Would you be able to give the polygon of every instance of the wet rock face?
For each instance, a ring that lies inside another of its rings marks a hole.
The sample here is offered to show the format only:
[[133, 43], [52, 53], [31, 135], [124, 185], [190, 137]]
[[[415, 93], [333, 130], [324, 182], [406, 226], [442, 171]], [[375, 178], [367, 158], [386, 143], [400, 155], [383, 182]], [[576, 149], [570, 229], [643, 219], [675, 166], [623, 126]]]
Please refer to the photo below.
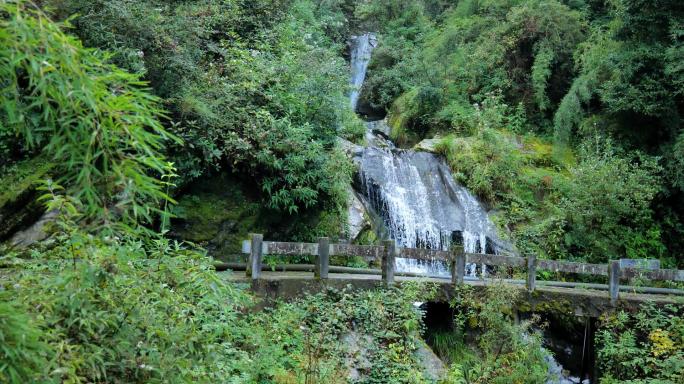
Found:
[[347, 232], [349, 240], [355, 241], [364, 230], [369, 229], [371, 224], [368, 217], [368, 214], [365, 207], [353, 189], [349, 188], [348, 195], [349, 193], [348, 212]]
[[377, 44], [377, 38], [375, 34], [370, 32], [362, 35], [352, 36], [350, 43], [351, 84], [352, 88], [350, 95], [350, 100], [351, 108], [356, 110], [361, 92], [361, 88], [365, 80], [367, 68], [371, 58], [371, 53]]
[[59, 214], [59, 212], [55, 210], [44, 213], [40, 218], [40, 219], [26, 229], [17, 232], [11, 237], [10, 244], [13, 246], [21, 248], [27, 247], [45, 239], [49, 236], [49, 228], [51, 223], [55, 222]]

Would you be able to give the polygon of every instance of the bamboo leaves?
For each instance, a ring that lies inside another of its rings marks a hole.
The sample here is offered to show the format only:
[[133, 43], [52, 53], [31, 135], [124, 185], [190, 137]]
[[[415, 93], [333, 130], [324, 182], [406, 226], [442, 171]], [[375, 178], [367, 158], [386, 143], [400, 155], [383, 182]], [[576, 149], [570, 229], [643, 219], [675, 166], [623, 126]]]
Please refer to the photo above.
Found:
[[152, 222], [156, 207], [169, 198], [164, 184], [156, 175], [164, 172], [166, 163], [161, 152], [165, 139], [180, 141], [165, 130], [159, 120], [164, 118], [158, 98], [150, 94], [138, 75], [128, 73], [107, 62], [108, 56], [98, 51], [84, 48], [78, 40], [62, 32], [63, 25], [52, 22], [34, 6], [24, 1], [0, 1], [0, 89], [0, 126], [23, 138], [26, 148], [34, 152], [45, 151], [61, 164], [64, 171], [60, 178], [70, 194], [83, 203], [84, 215], [97, 228], [118, 218], [127, 223]]

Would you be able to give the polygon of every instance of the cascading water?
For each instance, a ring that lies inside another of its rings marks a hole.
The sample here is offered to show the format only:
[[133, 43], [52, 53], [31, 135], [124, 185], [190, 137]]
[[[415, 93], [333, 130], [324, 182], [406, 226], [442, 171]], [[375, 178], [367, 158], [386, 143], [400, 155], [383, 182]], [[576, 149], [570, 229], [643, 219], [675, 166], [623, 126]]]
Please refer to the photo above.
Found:
[[352, 50], [351, 51], [351, 80], [352, 90], [350, 94], [350, 100], [352, 109], [356, 109], [360, 93], [361, 87], [365, 79], [367, 68], [371, 58], [371, 53], [377, 42], [375, 33], [366, 33], [359, 36], [352, 36], [351, 41]]
[[[481, 204], [464, 188], [455, 182], [447, 165], [438, 157], [430, 153], [388, 148], [366, 147], [359, 160], [361, 188], [371, 208], [380, 215], [388, 229], [389, 237], [396, 240], [400, 246], [415, 248], [446, 249], [453, 243], [464, 245], [466, 252], [473, 253], [493, 253], [497, 251], [496, 232]], [[408, 259], [397, 259], [397, 270], [402, 271], [443, 275], [449, 272], [442, 263], [420, 263], [416, 260]]]
[[[440, 157], [430, 153], [397, 149], [387, 137], [389, 130], [383, 121], [367, 122], [368, 128], [366, 140], [369, 144], [356, 159], [359, 165], [360, 188], [370, 208], [380, 217], [387, 228], [387, 234], [402, 247], [441, 249], [446, 250], [453, 242], [463, 245], [466, 252], [475, 253], [492, 253], [497, 251], [500, 244], [497, 240], [496, 232], [486, 212], [476, 198], [454, 180], [448, 167]], [[351, 38], [351, 67], [353, 88], [350, 97], [351, 107], [356, 109], [361, 88], [377, 37], [372, 32]], [[397, 259], [397, 271], [443, 275], [449, 274], [446, 266], [439, 262], [421, 262], [409, 259]], [[475, 275], [475, 265], [468, 265], [469, 275]]]
[[[449, 168], [442, 159], [431, 153], [399, 149], [388, 139], [390, 129], [383, 120], [367, 122], [366, 147], [356, 153], [355, 160], [360, 167], [358, 188], [365, 198], [364, 204], [384, 227], [378, 234], [393, 239], [402, 247], [441, 249], [446, 250], [453, 243], [462, 245], [467, 253], [497, 253], [501, 250], [510, 251], [509, 245], [498, 238], [494, 227], [484, 208], [475, 197], [453, 179]], [[377, 37], [372, 33], [351, 37], [351, 67], [353, 88], [350, 97], [351, 106], [356, 111], [361, 88]], [[428, 262], [397, 258], [397, 271], [442, 276], [449, 274], [448, 267], [439, 261]], [[549, 367], [547, 384], [580, 384], [580, 379], [568, 375], [549, 352], [546, 357]], [[476, 276], [476, 265], [470, 264], [466, 268], [469, 276]], [[586, 379], [582, 384], [590, 383]]]

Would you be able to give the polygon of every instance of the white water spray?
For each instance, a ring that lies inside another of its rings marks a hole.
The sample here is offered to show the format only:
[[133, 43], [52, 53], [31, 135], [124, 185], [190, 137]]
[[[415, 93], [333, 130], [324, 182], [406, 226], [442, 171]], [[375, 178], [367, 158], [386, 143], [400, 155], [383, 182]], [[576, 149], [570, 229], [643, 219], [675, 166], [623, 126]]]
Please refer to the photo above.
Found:
[[367, 68], [371, 58], [371, 53], [377, 42], [375, 33], [366, 33], [359, 36], [352, 36], [351, 41], [352, 48], [351, 51], [351, 80], [352, 90], [350, 94], [350, 100], [352, 109], [356, 109], [360, 93], [361, 87], [365, 79]]

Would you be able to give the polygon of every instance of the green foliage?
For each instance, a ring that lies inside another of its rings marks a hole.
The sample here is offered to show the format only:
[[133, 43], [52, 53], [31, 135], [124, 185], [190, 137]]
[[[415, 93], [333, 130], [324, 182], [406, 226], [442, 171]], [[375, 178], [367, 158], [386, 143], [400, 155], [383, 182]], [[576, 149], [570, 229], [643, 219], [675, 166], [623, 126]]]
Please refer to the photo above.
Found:
[[0, 381], [7, 383], [29, 383], [35, 371], [41, 369], [49, 360], [48, 348], [41, 340], [44, 335], [40, 329], [26, 313], [26, 309], [18, 304], [10, 301], [7, 293], [1, 293], [0, 299]]
[[659, 141], [671, 141], [678, 128], [678, 111], [681, 107], [680, 90], [679, 85], [682, 81], [680, 35], [684, 9], [679, 1], [662, 1], [656, 5], [652, 2], [640, 0], [617, 0], [607, 3], [605, 12], [611, 17], [597, 20], [593, 25], [591, 37], [576, 54], [580, 73], [556, 115], [555, 129], [559, 138], [566, 141], [570, 138], [569, 134], [581, 126], [583, 116], [594, 111], [589, 106], [592, 100], [599, 101], [602, 114], [610, 121], [618, 121], [619, 125], [603, 124], [599, 129], [615, 132], [631, 144], [643, 147], [652, 146]]
[[649, 227], [653, 225], [653, 213], [650, 207], [651, 202], [659, 189], [659, 179], [655, 176], [660, 170], [655, 160], [645, 157], [632, 162], [617, 155], [609, 142], [605, 144], [599, 142], [597, 146], [584, 147], [578, 165], [570, 169], [572, 183], [566, 191], [563, 199], [560, 204], [562, 210], [567, 213], [566, 218], [571, 229], [567, 232], [565, 242], [570, 249], [576, 248], [590, 260], [603, 260], [602, 255], [626, 255], [645, 254], [656, 258], [662, 255], [663, 247], [659, 240], [659, 234]]
[[657, 307], [653, 304], [648, 304], [637, 313], [627, 313], [623, 311], [603, 316], [596, 336], [597, 360], [602, 376], [599, 382], [603, 384], [624, 383], [640, 384], [645, 383], [681, 383], [684, 379], [684, 321], [681, 316], [683, 308], [672, 305]]
[[86, 215], [98, 225], [107, 226], [115, 216], [124, 216], [124, 223], [150, 222], [156, 210], [155, 205], [168, 198], [159, 181], [150, 172], [164, 172], [164, 162], [161, 154], [164, 139], [170, 138], [158, 120], [162, 115], [157, 98], [147, 93], [138, 77], [107, 63], [109, 57], [97, 51], [83, 48], [78, 40], [63, 33], [61, 25], [53, 23], [31, 4], [24, 1], [3, 1], [0, 5], [0, 77], [2, 81], [2, 109], [0, 113], [0, 128], [4, 133], [11, 132], [22, 138], [27, 149], [47, 152], [65, 171], [60, 178], [72, 195], [83, 202]]
[[[404, 128], [415, 131], [420, 137], [435, 130], [451, 130], [464, 131], [459, 118], [463, 111], [476, 102], [481, 102], [493, 94], [501, 94], [505, 103], [523, 106], [526, 113], [536, 121], [547, 118], [546, 112], [554, 108], [568, 84], [567, 78], [573, 73], [572, 57], [575, 46], [584, 39], [584, 22], [581, 14], [556, 1], [472, 1], [466, 1], [453, 8], [449, 8], [439, 16], [437, 26], [419, 17], [403, 29], [413, 28], [422, 32], [411, 35], [388, 27], [405, 19], [400, 14], [386, 24], [387, 31], [380, 39], [379, 54], [374, 54], [368, 81], [371, 93], [370, 100], [386, 108], [400, 95], [411, 98], [402, 102], [410, 107], [391, 111], [392, 115], [400, 113]], [[382, 53], [383, 44], [388, 44], [387, 51], [396, 52], [396, 59], [387, 59]], [[392, 91], [372, 86], [387, 83]]]
[[[5, 288], [13, 299], [30, 307], [33, 317], [41, 319], [42, 342], [47, 343], [54, 358], [34, 370], [30, 378], [38, 382], [217, 382], [232, 374], [231, 366], [220, 361], [238, 353], [229, 338], [237, 318], [236, 309], [247, 303], [247, 296], [222, 282], [211, 269], [206, 258], [196, 252], [185, 250], [163, 239], [155, 240], [154, 246], [145, 246], [138, 240], [104, 241], [79, 234], [64, 237], [62, 244], [45, 252], [38, 261], [16, 270]], [[76, 256], [81, 261], [72, 263], [65, 260]]]
[[[269, 310], [251, 311], [254, 301], [246, 291], [214, 272], [209, 259], [202, 253], [162, 238], [123, 237], [118, 239], [89, 236], [68, 225], [64, 215], [65, 225], [49, 247], [29, 251], [31, 259], [22, 261], [12, 254], [3, 256], [3, 264], [11, 270], [0, 282], [3, 301], [0, 305], [0, 378], [10, 383], [75, 383], [80, 382], [147, 383], [165, 382], [182, 383], [315, 383], [319, 382], [342, 383], [350, 364], [359, 367], [363, 378], [358, 382], [377, 383], [414, 383], [424, 382], [415, 352], [421, 316], [410, 304], [419, 298], [429, 297], [432, 287], [408, 284], [404, 288], [359, 292], [331, 290], [288, 303], [277, 303]], [[363, 361], [356, 361], [360, 349], [368, 357]]]
[[[440, 347], [441, 353], [454, 359], [446, 383], [514, 383], [518, 382], [533, 383], [546, 383], [548, 367], [544, 358], [540, 333], [532, 329], [533, 322], [527, 321], [517, 324], [511, 318], [517, 293], [500, 284], [487, 288], [485, 297], [477, 297], [472, 290], [467, 287], [458, 291], [456, 300], [452, 304], [456, 310], [456, 333], [451, 336], [447, 344]], [[465, 341], [466, 330], [477, 333], [476, 343], [470, 347]]]
[[122, 0], [89, 2], [68, 0], [52, 2], [58, 15], [80, 14], [73, 21], [77, 32], [87, 45], [114, 51], [114, 60], [129, 69], [143, 73], [170, 111], [171, 131], [187, 143], [186, 147], [171, 147], [170, 153], [179, 169], [182, 184], [218, 169], [234, 171], [258, 182], [270, 206], [292, 213], [328, 202], [343, 205], [346, 198], [342, 186], [351, 177], [348, 161], [339, 155], [335, 140], [337, 134], [349, 137], [359, 136], [361, 125], [347, 106], [348, 71], [340, 55], [342, 34], [346, 34], [345, 12], [351, 12], [348, 1], [320, 1], [300, 0], [220, 1], [198, 0], [183, 2], [152, 0], [134, 2]]
[[1, 168], [0, 169], [0, 184], [6, 186], [0, 193], [0, 207], [17, 201], [21, 196], [26, 194], [37, 184], [48, 176], [56, 165], [42, 157], [37, 157], [30, 160], [20, 162]]

